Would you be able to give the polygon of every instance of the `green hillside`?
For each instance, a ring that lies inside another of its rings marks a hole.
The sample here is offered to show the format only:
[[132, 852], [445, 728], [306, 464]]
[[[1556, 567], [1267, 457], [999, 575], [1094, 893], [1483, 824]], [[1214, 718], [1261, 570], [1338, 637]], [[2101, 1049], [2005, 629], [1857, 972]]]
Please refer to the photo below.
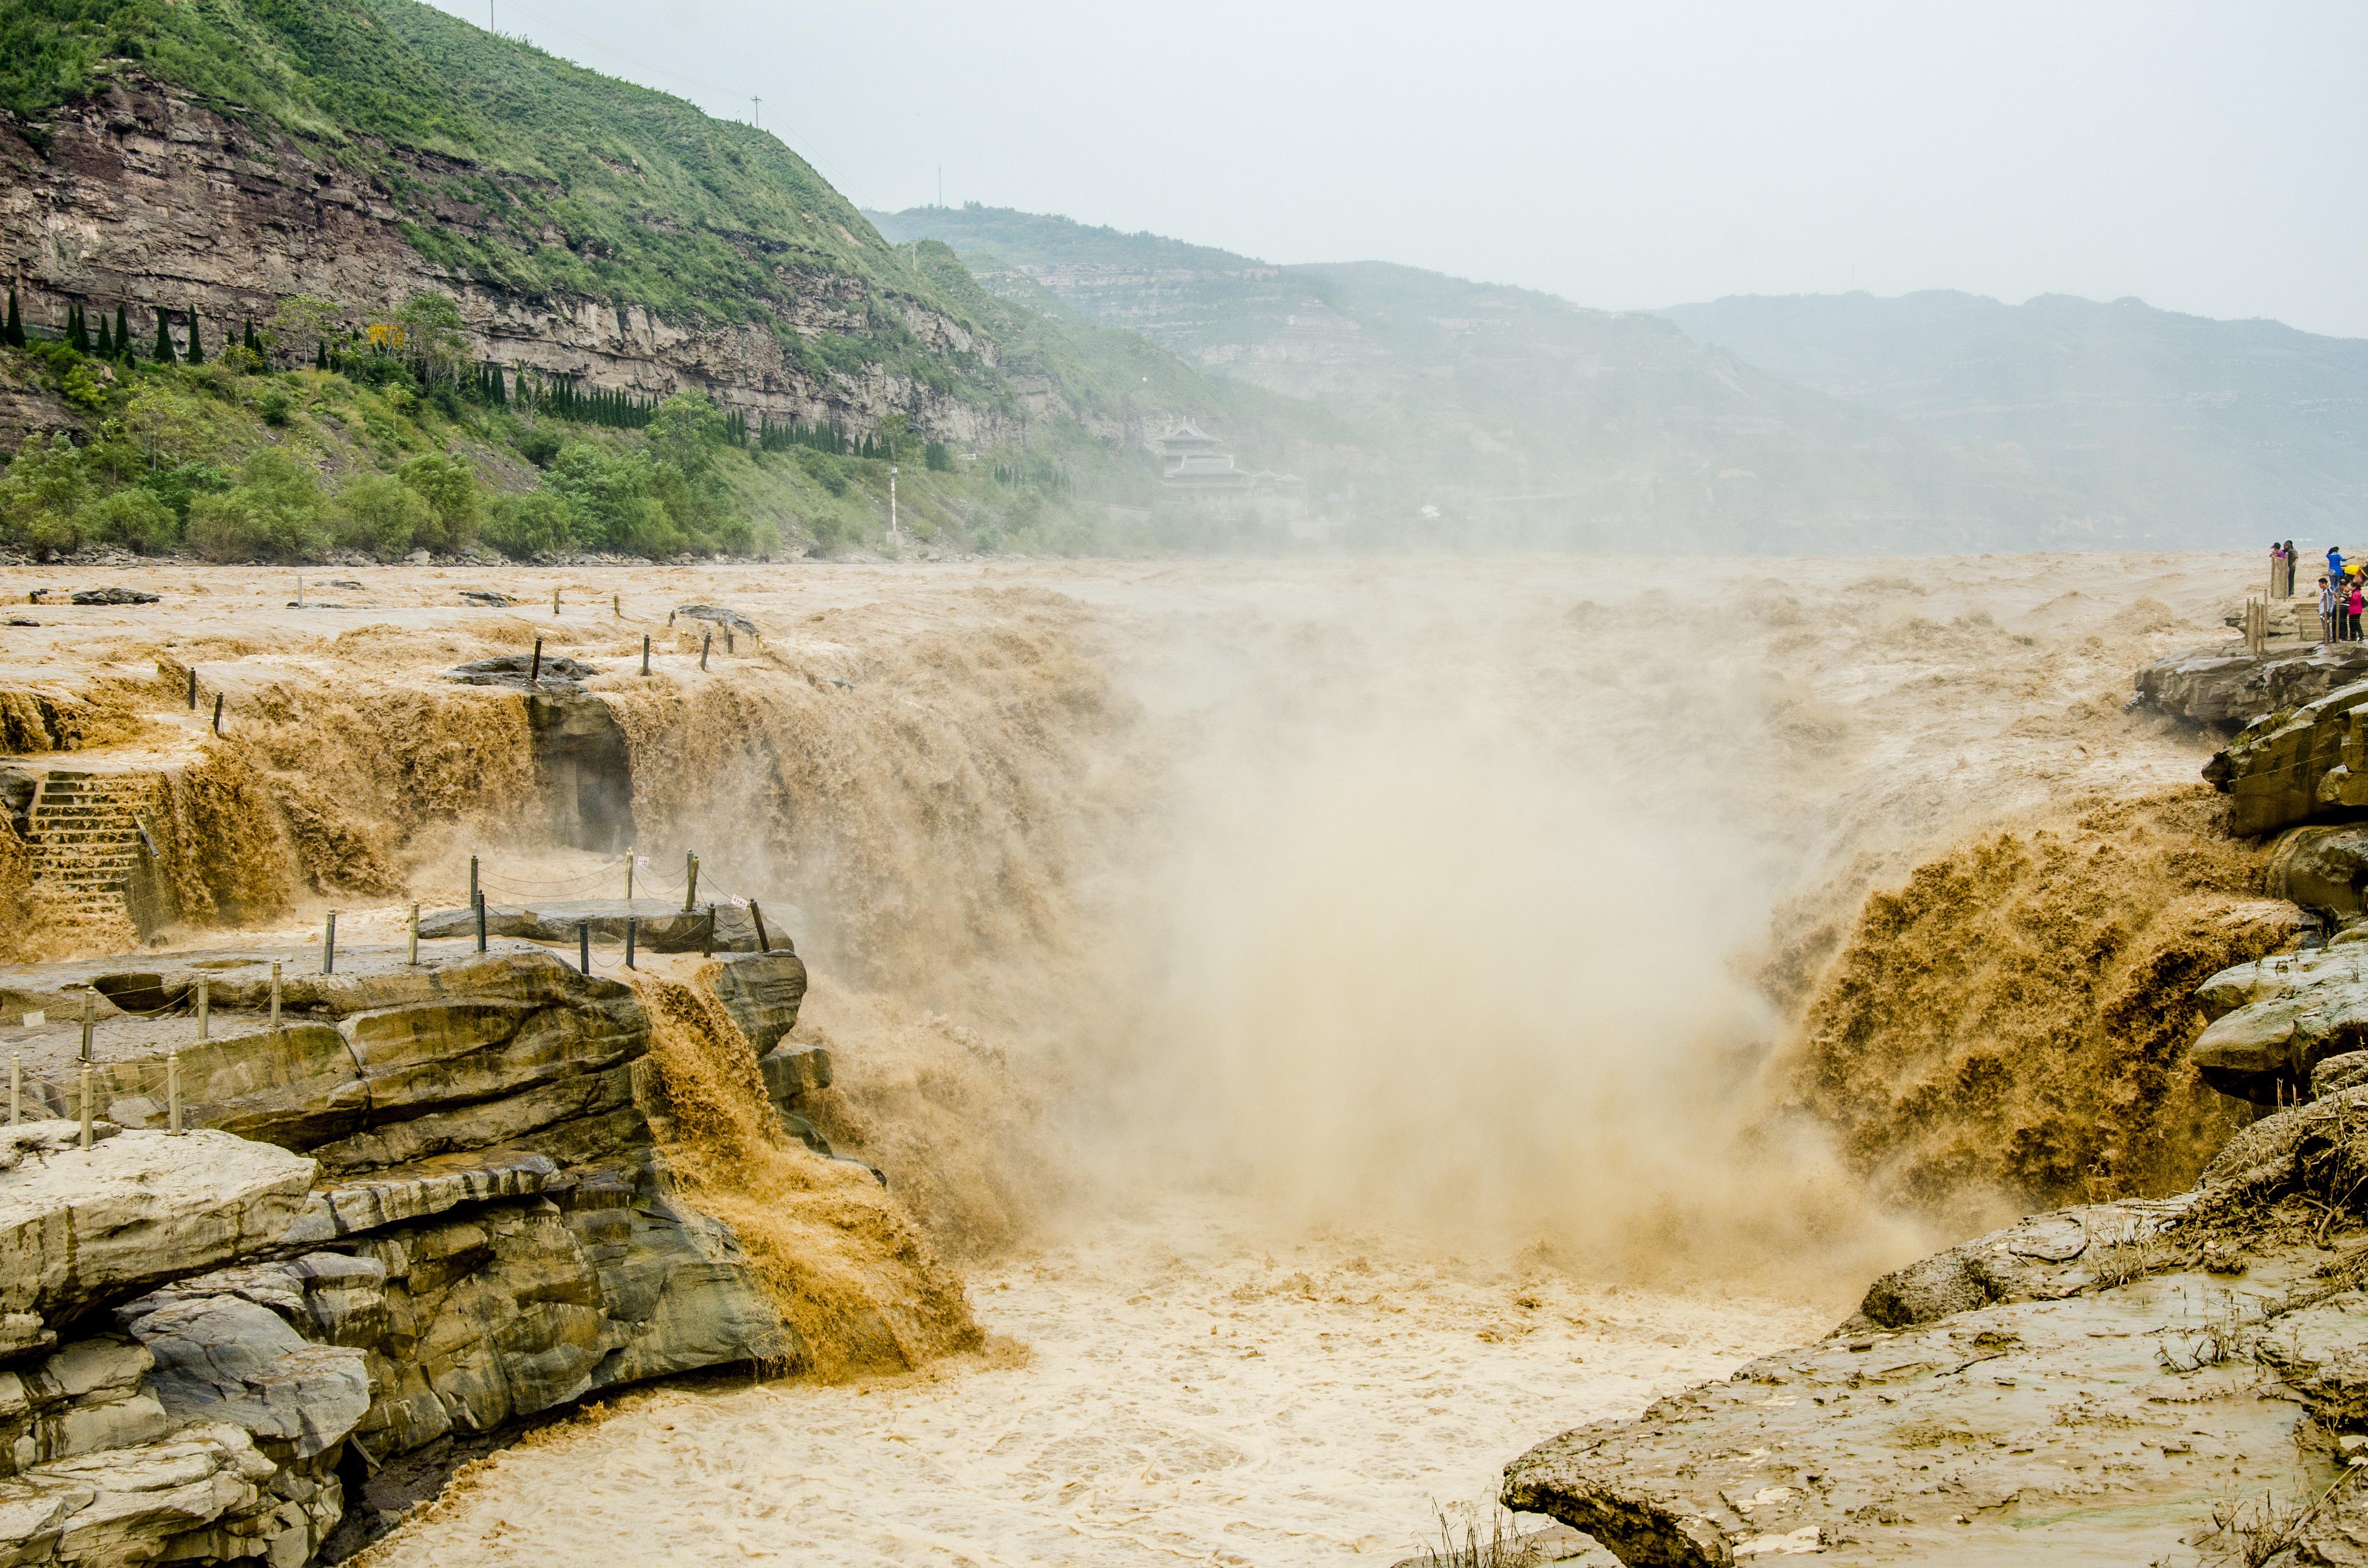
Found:
[[[52, 408], [71, 444], [37, 437], [0, 479], [0, 546], [47, 556], [107, 546], [287, 561], [489, 547], [518, 556], [586, 550], [636, 556], [888, 549], [888, 469], [899, 465], [903, 548], [1081, 551], [1265, 545], [1274, 532], [1225, 517], [1169, 515], [1144, 437], [1173, 416], [1212, 422], [1258, 466], [1373, 466], [1322, 412], [1206, 376], [1140, 337], [987, 294], [944, 246], [894, 245], [779, 139], [475, 28], [413, 0], [27, 0], [0, 11], [0, 100], [37, 162], [56, 142], [58, 117], [114, 86], [165, 85], [256, 132], [264, 178], [329, 168], [391, 205], [428, 279], [458, 275], [497, 301], [647, 307], [673, 327], [767, 330], [821, 398], [889, 382], [928, 391], [933, 437], [920, 399], [774, 434], [692, 393], [666, 401], [491, 373], [460, 361], [370, 352], [335, 301], [292, 302], [279, 320], [203, 322], [175, 311], [165, 353], [145, 321], [130, 345], [107, 335], [108, 300], [85, 301], [83, 331], [60, 338], [55, 297], [19, 346], [0, 347], [0, 404]], [[413, 294], [413, 340], [462, 342], [450, 304], [432, 288]], [[183, 363], [193, 329], [204, 338], [204, 363]]]
[[[820, 278], [854, 278], [876, 291], [925, 293], [927, 289], [851, 205], [778, 138], [736, 122], [712, 119], [685, 101], [602, 75], [407, 0], [15, 0], [0, 21], [0, 102], [28, 120], [131, 67], [189, 91], [233, 118], [263, 122], [392, 176], [390, 199], [416, 222], [411, 238], [424, 252], [521, 292], [571, 292], [645, 304], [671, 314], [754, 317], [788, 290]], [[433, 170], [380, 149], [380, 142], [459, 162]], [[461, 238], [438, 209], [483, 224], [483, 237]]]
[[2177, 543], [2265, 542], [2270, 537], [2352, 540], [2368, 500], [2368, 341], [2316, 336], [2270, 321], [2218, 321], [2159, 311], [2133, 299], [2106, 303], [2045, 295], [2018, 306], [1959, 292], [1928, 291], [1888, 300], [1868, 296], [1735, 297], [1660, 312], [1700, 340], [1729, 349], [1756, 366], [1907, 423], [1931, 439], [1964, 447], [2014, 445], [2089, 511], [2123, 516], [2134, 536]]

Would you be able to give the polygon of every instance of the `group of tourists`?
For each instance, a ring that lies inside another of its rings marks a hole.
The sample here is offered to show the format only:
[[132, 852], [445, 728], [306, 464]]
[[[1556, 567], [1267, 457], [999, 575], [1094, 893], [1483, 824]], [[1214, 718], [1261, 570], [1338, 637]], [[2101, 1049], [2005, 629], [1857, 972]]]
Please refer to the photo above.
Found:
[[[2361, 641], [2363, 611], [2368, 611], [2368, 581], [2363, 581], [2363, 562], [2347, 562], [2339, 547], [2330, 546], [2327, 553], [2327, 573], [2318, 578], [2321, 642]], [[2272, 548], [2272, 580], [2274, 585], [2283, 561], [2286, 595], [2291, 597], [2295, 558], [2292, 540]]]

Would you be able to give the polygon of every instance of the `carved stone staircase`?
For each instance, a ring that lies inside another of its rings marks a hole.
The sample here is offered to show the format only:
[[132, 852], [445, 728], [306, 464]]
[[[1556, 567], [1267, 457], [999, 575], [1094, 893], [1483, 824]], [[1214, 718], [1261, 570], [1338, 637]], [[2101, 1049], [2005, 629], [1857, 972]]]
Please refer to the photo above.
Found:
[[59, 931], [80, 945], [121, 949], [136, 945], [138, 937], [127, 893], [142, 847], [135, 809], [148, 799], [153, 781], [142, 777], [100, 775], [58, 770], [47, 774], [30, 808], [28, 825], [34, 892], [46, 906]]

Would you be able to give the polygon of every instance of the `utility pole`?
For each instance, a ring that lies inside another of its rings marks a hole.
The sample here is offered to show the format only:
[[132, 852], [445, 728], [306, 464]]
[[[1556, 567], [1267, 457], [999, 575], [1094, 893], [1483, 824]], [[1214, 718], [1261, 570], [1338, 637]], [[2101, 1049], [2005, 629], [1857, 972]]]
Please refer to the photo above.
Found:
[[756, 128], [761, 129], [761, 97], [752, 94], [752, 122]]

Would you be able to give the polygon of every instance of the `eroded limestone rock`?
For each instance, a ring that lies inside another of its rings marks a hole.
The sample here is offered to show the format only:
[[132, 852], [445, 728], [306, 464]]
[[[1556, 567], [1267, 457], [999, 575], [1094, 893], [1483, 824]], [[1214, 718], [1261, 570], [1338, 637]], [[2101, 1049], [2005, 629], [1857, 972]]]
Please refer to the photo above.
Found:
[[2265, 890], [2340, 922], [2368, 912], [2368, 824], [2306, 825], [2285, 832], [2274, 845], [2265, 875]]
[[760, 1057], [770, 1051], [795, 1025], [807, 985], [806, 967], [778, 933], [772, 933], [774, 951], [764, 953], [735, 953], [723, 958], [713, 979], [713, 990]]
[[[314, 1162], [273, 1146], [208, 1130], [179, 1136], [128, 1131], [89, 1148], [61, 1147], [0, 1172], [0, 1312], [53, 1317], [105, 1294], [201, 1270], [277, 1242], [297, 1217], [315, 1169]], [[71, 1125], [60, 1123], [43, 1131], [63, 1138]]]
[[2357, 710], [2368, 702], [2368, 682], [2354, 682], [2294, 709], [2280, 708], [2252, 721], [2203, 768], [2203, 777], [2230, 798], [2231, 830], [2242, 835], [2267, 834], [2323, 818], [2340, 817], [2368, 806], [2368, 733], [2363, 733]]
[[2161, 658], [2136, 672], [2135, 682], [2138, 706], [2193, 723], [2241, 724], [2278, 710], [2296, 708], [2368, 676], [2368, 643], [2317, 644], [2314, 642], [2274, 646], [2263, 656], [2254, 656], [2238, 644], [2186, 650]]
[[2267, 1105], [2311, 1080], [2314, 1069], [2322, 1060], [2358, 1050], [2368, 1039], [2368, 947], [2348, 945], [2291, 954], [2274, 955], [2214, 973], [2196, 992], [2197, 1000], [2214, 1018], [2187, 1052], [2208, 1084], [2222, 1092]]

